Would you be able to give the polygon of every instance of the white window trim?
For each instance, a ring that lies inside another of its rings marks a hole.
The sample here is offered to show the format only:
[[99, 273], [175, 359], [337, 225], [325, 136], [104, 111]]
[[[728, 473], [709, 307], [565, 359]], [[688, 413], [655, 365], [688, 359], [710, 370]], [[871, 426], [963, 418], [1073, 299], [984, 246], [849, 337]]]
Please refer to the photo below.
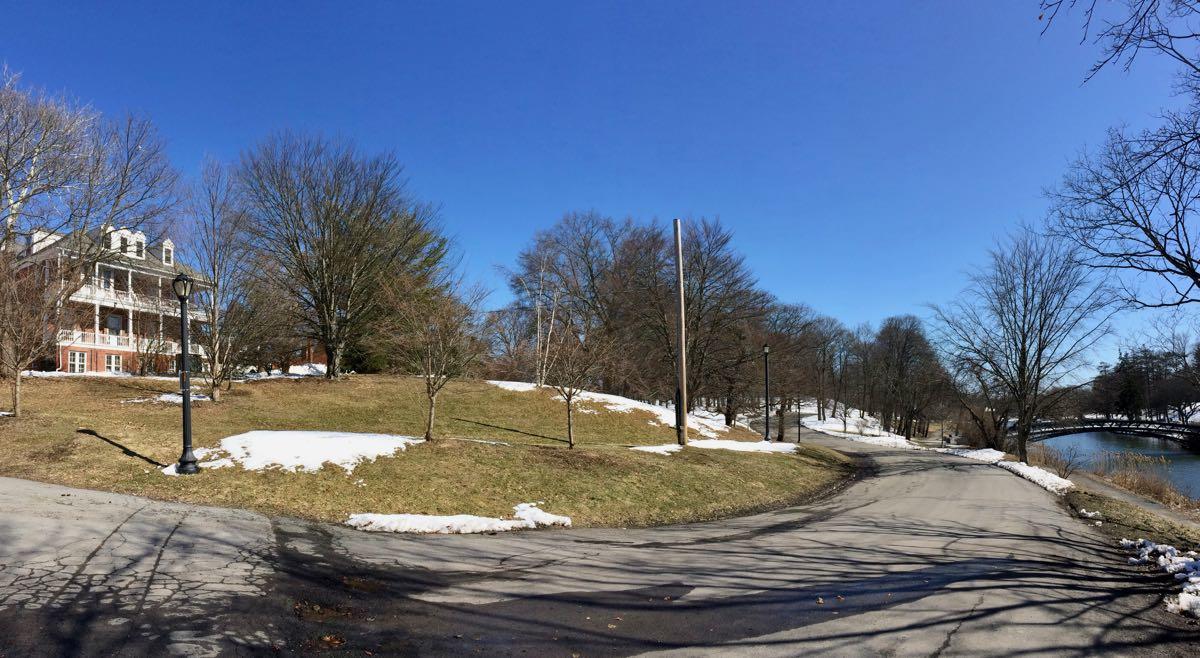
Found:
[[122, 356], [118, 354], [109, 354], [105, 356], [105, 371], [112, 373], [117, 373], [122, 372]]
[[167, 247], [163, 247], [163, 263], [167, 265], [173, 265], [173, 248]]
[[[83, 373], [87, 371], [87, 352], [77, 351], [68, 351], [67, 373]], [[78, 371], [75, 366], [79, 367]], [[77, 360], [75, 357], [79, 357]]]

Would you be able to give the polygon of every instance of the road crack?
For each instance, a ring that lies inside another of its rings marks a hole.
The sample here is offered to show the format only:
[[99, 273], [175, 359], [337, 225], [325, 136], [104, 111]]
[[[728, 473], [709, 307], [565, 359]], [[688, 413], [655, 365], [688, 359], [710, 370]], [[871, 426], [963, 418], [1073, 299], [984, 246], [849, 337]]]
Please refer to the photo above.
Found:
[[980, 594], [978, 599], [967, 614], [960, 618], [957, 624], [947, 634], [941, 645], [932, 653], [930, 654], [930, 658], [936, 658], [940, 657], [942, 653], [948, 649], [955, 635], [959, 631], [966, 620], [973, 617], [979, 606], [983, 603], [984, 595]]

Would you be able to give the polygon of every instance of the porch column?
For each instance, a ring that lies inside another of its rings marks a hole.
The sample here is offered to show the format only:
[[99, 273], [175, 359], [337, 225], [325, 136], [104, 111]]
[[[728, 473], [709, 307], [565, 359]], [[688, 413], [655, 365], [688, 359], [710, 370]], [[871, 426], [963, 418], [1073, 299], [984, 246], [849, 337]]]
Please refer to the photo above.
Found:
[[96, 342], [100, 333], [100, 305], [98, 301], [94, 306], [93, 342]]

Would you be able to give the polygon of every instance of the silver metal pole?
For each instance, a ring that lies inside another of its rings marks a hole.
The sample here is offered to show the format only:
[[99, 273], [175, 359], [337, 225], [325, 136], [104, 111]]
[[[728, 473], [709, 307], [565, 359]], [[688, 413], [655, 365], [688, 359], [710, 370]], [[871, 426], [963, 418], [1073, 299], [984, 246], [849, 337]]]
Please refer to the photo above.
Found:
[[675, 252], [678, 298], [678, 371], [677, 375], [678, 381], [677, 420], [677, 438], [679, 445], [686, 445], [688, 428], [687, 414], [688, 402], [686, 352], [686, 327], [681, 225], [680, 219], [676, 218], [674, 222]]

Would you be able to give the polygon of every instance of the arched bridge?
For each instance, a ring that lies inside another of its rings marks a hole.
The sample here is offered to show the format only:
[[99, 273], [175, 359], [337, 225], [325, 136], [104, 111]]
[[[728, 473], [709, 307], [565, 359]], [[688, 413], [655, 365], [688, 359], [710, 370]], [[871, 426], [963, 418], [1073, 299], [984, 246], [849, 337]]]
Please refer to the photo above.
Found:
[[1035, 442], [1065, 435], [1088, 432], [1108, 432], [1116, 434], [1151, 437], [1174, 441], [1194, 449], [1200, 450], [1200, 426], [1196, 425], [1159, 421], [1142, 420], [1138, 421], [1095, 419], [1084, 418], [1037, 422], [1033, 425], [1029, 440]]

